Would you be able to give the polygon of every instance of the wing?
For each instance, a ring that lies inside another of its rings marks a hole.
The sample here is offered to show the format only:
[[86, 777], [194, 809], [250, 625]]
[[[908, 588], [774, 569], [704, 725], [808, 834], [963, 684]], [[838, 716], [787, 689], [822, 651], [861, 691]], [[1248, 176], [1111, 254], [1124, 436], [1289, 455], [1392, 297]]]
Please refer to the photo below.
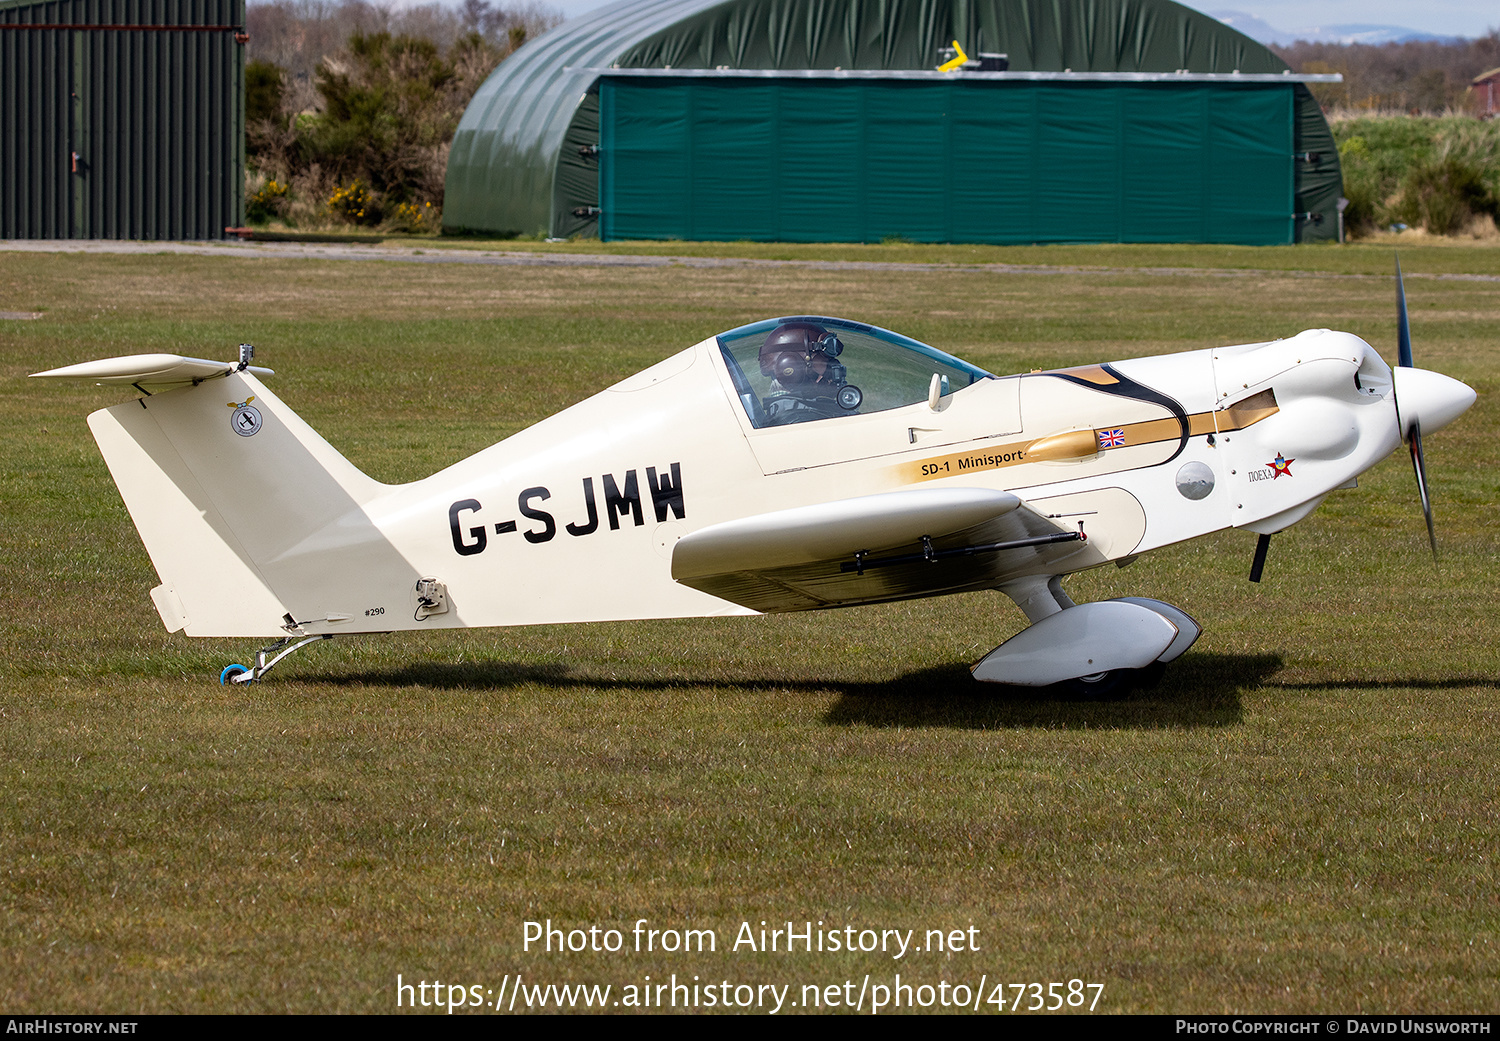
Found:
[[1029, 574], [1053, 574], [1105, 560], [1081, 535], [1034, 511], [1015, 495], [998, 490], [958, 488], [891, 492], [759, 515], [711, 526], [682, 538], [673, 549], [672, 574], [676, 581], [760, 612], [782, 612], [905, 599], [989, 588]]

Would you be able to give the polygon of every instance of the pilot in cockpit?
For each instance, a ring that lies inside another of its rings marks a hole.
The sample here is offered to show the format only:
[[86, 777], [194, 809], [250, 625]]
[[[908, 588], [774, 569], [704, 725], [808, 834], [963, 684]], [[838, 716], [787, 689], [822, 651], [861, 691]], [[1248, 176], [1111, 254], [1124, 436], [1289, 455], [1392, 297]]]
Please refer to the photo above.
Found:
[[835, 333], [813, 322], [790, 322], [777, 327], [768, 335], [759, 352], [761, 373], [773, 380], [762, 402], [766, 425], [781, 425], [855, 414], [863, 397], [857, 387], [848, 384], [846, 367], [837, 360], [844, 346]]

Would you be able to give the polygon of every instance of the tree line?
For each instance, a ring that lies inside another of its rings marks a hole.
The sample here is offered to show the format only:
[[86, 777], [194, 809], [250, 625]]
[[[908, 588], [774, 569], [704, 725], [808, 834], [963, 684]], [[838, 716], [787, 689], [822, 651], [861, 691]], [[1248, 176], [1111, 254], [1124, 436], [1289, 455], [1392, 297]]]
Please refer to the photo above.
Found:
[[[274, 0], [250, 3], [247, 12], [247, 217], [253, 223], [279, 221], [301, 228], [351, 224], [411, 231], [438, 230], [449, 147], [459, 120], [479, 86], [512, 51], [562, 20], [555, 11], [528, 0], [512, 6], [469, 0], [454, 8], [434, 2], [399, 9], [362, 0]], [[1500, 124], [1481, 126], [1458, 115], [1471, 111], [1473, 77], [1500, 66], [1500, 30], [1478, 39], [1379, 45], [1307, 43], [1272, 48], [1297, 72], [1339, 72], [1345, 81], [1311, 87], [1331, 116], [1343, 161], [1351, 227], [1364, 231], [1399, 221], [1447, 233], [1500, 211]], [[1448, 117], [1386, 123], [1372, 117], [1394, 114]]]
[[1500, 31], [1493, 30], [1486, 36], [1452, 42], [1416, 41], [1378, 45], [1299, 42], [1271, 48], [1298, 73], [1341, 73], [1345, 80], [1340, 84], [1314, 84], [1311, 89], [1327, 111], [1394, 112], [1436, 116], [1448, 112], [1473, 112], [1475, 96], [1469, 89], [1474, 77], [1500, 66]]

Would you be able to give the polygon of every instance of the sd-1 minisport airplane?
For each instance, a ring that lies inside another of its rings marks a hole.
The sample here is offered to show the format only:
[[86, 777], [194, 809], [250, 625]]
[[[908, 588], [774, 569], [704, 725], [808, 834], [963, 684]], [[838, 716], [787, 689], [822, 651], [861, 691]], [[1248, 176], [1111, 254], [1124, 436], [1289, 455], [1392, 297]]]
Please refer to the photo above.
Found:
[[84, 363], [36, 375], [132, 385], [141, 397], [91, 414], [89, 424], [162, 581], [150, 594], [168, 630], [195, 636], [279, 637], [249, 667], [229, 666], [221, 681], [250, 683], [304, 644], [346, 633], [798, 611], [997, 588], [1016, 602], [1031, 624], [973, 666], [976, 679], [1028, 686], [1068, 685], [1085, 695], [1115, 691], [1181, 655], [1201, 632], [1184, 610], [1144, 597], [1075, 604], [1062, 589], [1061, 577], [1230, 526], [1261, 534], [1251, 576], [1258, 580], [1269, 535], [1293, 524], [1407, 441], [1432, 534], [1420, 439], [1464, 413], [1476, 396], [1464, 383], [1413, 366], [1398, 275], [1399, 364], [1393, 371], [1361, 338], [1315, 329], [1292, 338], [998, 378], [935, 348], [863, 323], [815, 315], [770, 319], [713, 336], [427, 479], [384, 485], [361, 473], [267, 389], [247, 347], [235, 364], [158, 353]]

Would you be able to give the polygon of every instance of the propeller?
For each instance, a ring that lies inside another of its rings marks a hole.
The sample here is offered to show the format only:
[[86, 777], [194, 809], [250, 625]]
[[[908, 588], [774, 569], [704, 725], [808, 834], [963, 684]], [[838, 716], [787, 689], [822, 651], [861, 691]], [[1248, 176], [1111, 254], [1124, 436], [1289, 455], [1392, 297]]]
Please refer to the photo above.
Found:
[[[1476, 399], [1474, 391], [1459, 381], [1438, 373], [1415, 367], [1412, 354], [1409, 316], [1400, 264], [1398, 256], [1395, 263], [1396, 285], [1398, 363], [1392, 370], [1392, 398], [1397, 416], [1399, 437], [1408, 444], [1434, 562], [1438, 556], [1430, 493], [1426, 471], [1422, 437], [1424, 425], [1429, 433], [1441, 429], [1468, 409]], [[1265, 567], [1270, 540], [1269, 535], [1261, 535], [1257, 543], [1249, 577], [1252, 582], [1260, 582]]]
[[[1425, 469], [1425, 459], [1422, 442], [1420, 420], [1414, 417], [1409, 423], [1404, 423], [1400, 435], [1408, 443], [1434, 562], [1438, 557], [1430, 495]], [[1398, 367], [1414, 369], [1411, 345], [1409, 318], [1400, 263], [1396, 256], [1396, 283]], [[1399, 379], [1393, 381], [1393, 395], [1395, 391], [1394, 384], [1399, 383]], [[1400, 416], [1399, 397], [1396, 404]]]

